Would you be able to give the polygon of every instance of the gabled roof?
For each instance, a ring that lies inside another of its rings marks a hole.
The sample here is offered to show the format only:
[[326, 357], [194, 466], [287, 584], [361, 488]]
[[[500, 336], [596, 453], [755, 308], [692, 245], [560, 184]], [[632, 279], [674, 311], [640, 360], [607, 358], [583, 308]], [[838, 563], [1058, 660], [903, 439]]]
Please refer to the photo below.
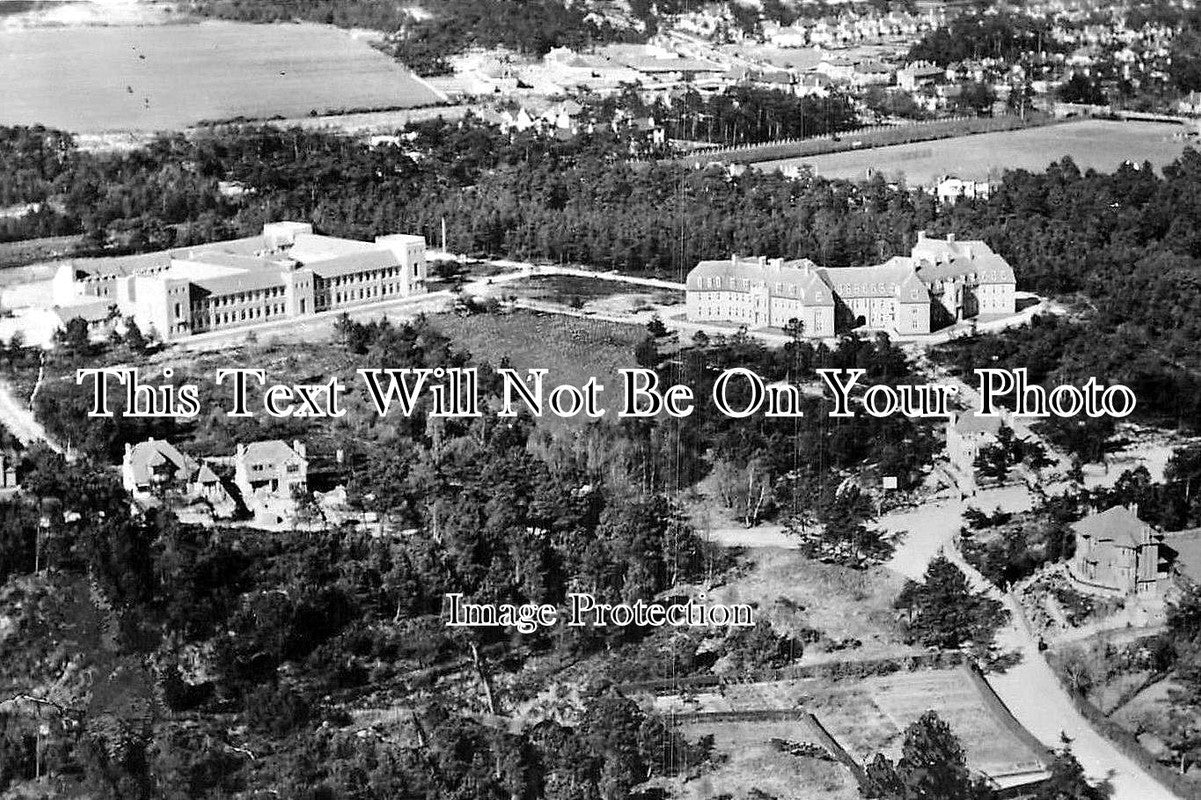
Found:
[[[807, 305], [826, 306], [834, 303], [830, 287], [821, 277], [819, 268], [809, 259], [798, 259], [785, 262], [779, 259], [744, 259], [735, 257], [730, 259], [702, 261], [688, 274], [688, 284], [693, 284], [695, 278], [716, 277], [722, 279], [721, 290], [740, 289], [725, 282], [731, 280], [747, 280], [753, 285], [765, 285], [770, 295], [800, 300]], [[786, 288], [782, 293], [776, 290], [776, 284]], [[796, 293], [791, 290], [795, 285]]]
[[1079, 534], [1092, 537], [1099, 541], [1112, 541], [1119, 546], [1128, 547], [1139, 547], [1142, 543], [1142, 530], [1150, 526], [1138, 518], [1134, 511], [1123, 506], [1115, 506], [1105, 511], [1089, 515], [1073, 525], [1073, 529]]
[[894, 259], [880, 265], [861, 267], [820, 268], [820, 272], [842, 299], [846, 300], [859, 298], [894, 297], [898, 287], [913, 271], [906, 259]]
[[124, 460], [130, 469], [136, 485], [145, 485], [150, 483], [152, 473], [155, 469], [168, 464], [174, 467], [182, 479], [189, 480], [196, 471], [195, 462], [168, 442], [153, 439], [133, 445], [127, 452]]
[[239, 452], [238, 458], [248, 464], [253, 463], [276, 465], [294, 460], [307, 461], [305, 457], [296, 451], [293, 446], [281, 440], [267, 440], [248, 444]]
[[1012, 267], [1001, 257], [990, 251], [987, 255], [979, 256], [973, 258], [957, 257], [949, 261], [935, 262], [923, 260], [918, 264], [917, 271], [920, 278], [927, 283], [975, 274], [977, 282], [981, 284], [1013, 284], [1016, 280]]
[[90, 323], [104, 321], [109, 317], [116, 303], [107, 299], [53, 307], [52, 311], [64, 326], [72, 320], [77, 318], [81, 318]]
[[911, 256], [915, 259], [922, 259], [934, 262], [949, 260], [962, 257], [975, 258], [995, 254], [989, 246], [983, 240], [963, 240], [934, 238], [919, 234], [919, 238], [912, 249]]

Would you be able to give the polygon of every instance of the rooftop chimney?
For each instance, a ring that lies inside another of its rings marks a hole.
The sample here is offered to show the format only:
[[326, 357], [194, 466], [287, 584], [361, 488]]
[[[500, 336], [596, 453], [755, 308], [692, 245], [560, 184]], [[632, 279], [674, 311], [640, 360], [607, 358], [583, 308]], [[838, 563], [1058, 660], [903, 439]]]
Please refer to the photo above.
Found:
[[955, 233], [948, 233], [946, 237], [946, 241], [952, 245], [955, 241]]
[[926, 233], [924, 229], [917, 232], [917, 240], [919, 243], [925, 241], [926, 237]]

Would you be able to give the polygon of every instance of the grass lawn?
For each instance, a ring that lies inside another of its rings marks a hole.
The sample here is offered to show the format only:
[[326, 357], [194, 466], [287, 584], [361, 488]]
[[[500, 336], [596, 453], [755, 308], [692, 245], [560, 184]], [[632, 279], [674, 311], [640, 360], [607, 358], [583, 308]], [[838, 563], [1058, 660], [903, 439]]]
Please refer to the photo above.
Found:
[[711, 593], [721, 603], [757, 603], [759, 616], [769, 620], [776, 629], [798, 638], [806, 629], [819, 631], [823, 637], [820, 641], [806, 645], [802, 663], [848, 659], [868, 659], [916, 653], [916, 649], [904, 643], [901, 628], [892, 605], [904, 582], [899, 575], [881, 567], [861, 571], [818, 562], [793, 551], [755, 548], [746, 555], [754, 565], [746, 573]]

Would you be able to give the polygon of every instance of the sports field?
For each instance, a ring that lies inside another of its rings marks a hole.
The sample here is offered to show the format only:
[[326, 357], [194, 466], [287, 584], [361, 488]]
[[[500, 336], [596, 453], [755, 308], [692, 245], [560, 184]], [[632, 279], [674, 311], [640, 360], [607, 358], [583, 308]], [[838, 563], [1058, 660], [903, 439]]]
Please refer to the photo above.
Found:
[[799, 164], [809, 164], [821, 177], [857, 180], [878, 172], [891, 180], [903, 177], [909, 185], [929, 185], [945, 174], [972, 180], [998, 178], [1005, 169], [1044, 170], [1048, 164], [1070, 155], [1079, 167], [1111, 171], [1124, 161], [1149, 161], [1158, 168], [1178, 157], [1186, 146], [1197, 146], [1197, 139], [1186, 135], [1196, 128], [1168, 123], [1128, 122], [1088, 119], [1025, 129], [957, 137], [939, 140], [765, 162], [755, 165], [758, 169], [769, 170]]
[[198, 24], [0, 30], [0, 124], [40, 124], [78, 132], [174, 130], [200, 122], [237, 118], [301, 117], [312, 113], [423, 106], [440, 102], [443, 98], [400, 65], [347, 33], [330, 27], [306, 24], [256, 25], [208, 21]]

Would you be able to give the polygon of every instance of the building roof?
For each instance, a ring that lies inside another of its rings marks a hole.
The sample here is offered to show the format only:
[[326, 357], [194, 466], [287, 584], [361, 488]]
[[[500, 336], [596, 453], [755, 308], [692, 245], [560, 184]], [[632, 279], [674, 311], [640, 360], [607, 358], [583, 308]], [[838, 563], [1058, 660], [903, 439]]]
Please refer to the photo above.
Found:
[[976, 258], [988, 255], [995, 255], [991, 248], [983, 240], [958, 240], [951, 234], [945, 239], [928, 237], [923, 232], [919, 232], [918, 239], [911, 251], [911, 256], [915, 259], [922, 259], [934, 262], [951, 260], [959, 257]]
[[1142, 531], [1149, 526], [1139, 518], [1134, 510], [1123, 506], [1115, 506], [1102, 512], [1091, 514], [1073, 525], [1073, 529], [1079, 534], [1092, 537], [1099, 541], [1112, 541], [1120, 546], [1137, 547], [1143, 543]]
[[1012, 284], [1017, 282], [1012, 268], [1002, 257], [990, 252], [986, 255], [978, 256], [973, 258], [957, 257], [949, 261], [934, 262], [922, 260], [918, 263], [917, 270], [919, 277], [928, 284], [937, 281], [952, 279], [974, 274], [979, 284]]
[[154, 439], [150, 439], [131, 446], [127, 449], [124, 460], [131, 472], [135, 485], [145, 485], [150, 483], [153, 470], [165, 464], [172, 464], [185, 480], [190, 478], [196, 470], [195, 462], [168, 442]]
[[673, 58], [650, 57], [634, 57], [624, 60], [630, 68], [643, 73], [700, 72], [712, 72], [717, 73], [726, 71], [726, 67], [716, 63], [700, 59], [683, 57]]
[[315, 262], [309, 265], [313, 273], [325, 279], [361, 272], [367, 270], [381, 269], [398, 266], [399, 262], [392, 250], [382, 249], [373, 249], [348, 254], [322, 261]]
[[[807, 305], [823, 306], [835, 304], [830, 288], [820, 275], [821, 270], [810, 259], [798, 259], [785, 262], [781, 259], [743, 258], [734, 256], [730, 259], [702, 261], [688, 274], [688, 284], [700, 289], [693, 280], [705, 277], [717, 277], [723, 280], [721, 290], [741, 289], [728, 283], [730, 279], [746, 280], [755, 285], [766, 285], [769, 295], [799, 299]], [[777, 284], [782, 288], [783, 292], [777, 290]], [[796, 293], [791, 290], [795, 285]]]
[[291, 445], [281, 440], [267, 440], [247, 444], [240, 448], [237, 455], [238, 459], [248, 464], [258, 463], [274, 467], [291, 460], [307, 461], [306, 457], [299, 452]]
[[198, 288], [211, 294], [220, 296], [275, 287], [284, 287], [283, 271], [277, 266], [273, 269], [251, 270], [226, 275], [196, 278], [192, 280], [192, 284]]
[[864, 267], [820, 268], [820, 272], [842, 299], [847, 300], [860, 298], [897, 297], [898, 288], [912, 273], [912, 266], [904, 258], [895, 258], [883, 264]]
[[90, 323], [103, 321], [109, 318], [116, 303], [108, 299], [101, 299], [96, 301], [78, 303], [62, 306], [55, 306], [52, 311], [64, 325], [74, 319], [81, 318]]
[[1175, 571], [1195, 583], [1201, 584], [1201, 528], [1197, 528], [1164, 535], [1164, 544], [1173, 551], [1171, 557], [1172, 565]]
[[955, 415], [952, 424], [957, 433], [961, 435], [970, 435], [983, 434], [997, 437], [1001, 428], [1001, 419], [997, 417], [986, 417], [973, 412]]
[[945, 70], [929, 62], [921, 61], [908, 64], [902, 68], [905, 73], [917, 77], [931, 77], [944, 74]]

